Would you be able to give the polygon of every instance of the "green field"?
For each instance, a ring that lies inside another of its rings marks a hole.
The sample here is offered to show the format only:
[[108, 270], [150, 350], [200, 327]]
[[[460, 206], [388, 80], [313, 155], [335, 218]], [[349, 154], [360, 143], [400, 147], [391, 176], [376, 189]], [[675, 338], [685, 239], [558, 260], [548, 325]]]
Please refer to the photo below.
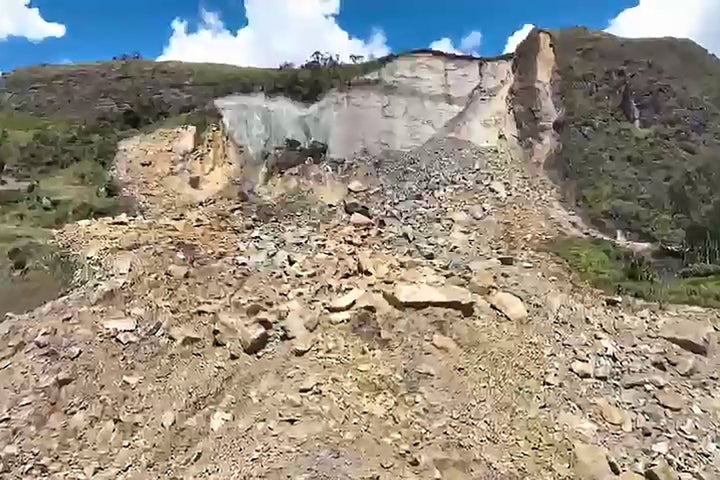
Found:
[[649, 260], [621, 249], [608, 241], [576, 238], [564, 238], [553, 241], [548, 248], [566, 261], [579, 275], [586, 282], [611, 294], [624, 294], [662, 303], [690, 304], [716, 308], [720, 307], [720, 275], [712, 272], [702, 277], [698, 276], [682, 277], [674, 272], [660, 273]]

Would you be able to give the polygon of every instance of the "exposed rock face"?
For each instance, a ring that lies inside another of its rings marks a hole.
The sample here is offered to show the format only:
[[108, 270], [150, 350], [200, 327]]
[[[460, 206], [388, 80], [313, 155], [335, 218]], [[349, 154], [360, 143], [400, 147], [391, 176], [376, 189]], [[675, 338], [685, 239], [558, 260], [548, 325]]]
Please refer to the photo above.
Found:
[[214, 101], [223, 116], [223, 122], [237, 144], [246, 146], [251, 158], [256, 163], [262, 160], [262, 152], [283, 146], [289, 138], [306, 146], [317, 140], [327, 145], [327, 154], [332, 157], [348, 157], [362, 150], [375, 153], [385, 150], [406, 150], [424, 143], [436, 135], [448, 135], [471, 141], [482, 146], [495, 146], [499, 139], [514, 132], [514, 124], [507, 113], [507, 95], [513, 80], [511, 59], [486, 60], [419, 53], [401, 56], [390, 62], [379, 71], [368, 75], [363, 82], [346, 91], [333, 91], [318, 102], [309, 106], [281, 97], [268, 98], [264, 94], [227, 96]]
[[554, 90], [556, 86], [556, 75], [555, 54], [551, 34], [535, 29], [517, 49], [513, 65], [514, 81], [512, 88], [513, 108], [519, 136], [522, 146], [528, 154], [531, 165], [542, 167], [546, 159], [554, 152], [558, 145], [558, 139], [554, 124], [558, 118], [559, 102]]

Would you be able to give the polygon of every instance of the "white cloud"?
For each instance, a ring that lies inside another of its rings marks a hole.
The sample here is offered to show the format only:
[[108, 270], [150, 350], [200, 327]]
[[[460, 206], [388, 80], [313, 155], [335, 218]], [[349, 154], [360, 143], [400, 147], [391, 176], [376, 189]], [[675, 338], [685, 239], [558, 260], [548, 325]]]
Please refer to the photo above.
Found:
[[450, 38], [446, 37], [433, 41], [429, 46], [430, 49], [460, 55], [470, 55], [479, 56], [479, 51], [482, 40], [482, 35], [480, 31], [472, 31], [461, 39], [459, 47], [455, 47], [454, 43]]
[[472, 31], [466, 36], [461, 40], [460, 50], [464, 52], [472, 52], [476, 53], [479, 49], [481, 44], [482, 38], [481, 32], [477, 31]]
[[32, 8], [30, 5], [30, 0], [0, 0], [0, 41], [6, 40], [12, 36], [23, 37], [35, 42], [43, 40], [49, 37], [54, 37], [59, 38], [64, 36], [66, 32], [66, 27], [60, 23], [48, 22], [42, 17], [38, 8]]
[[433, 41], [429, 46], [430, 49], [447, 53], [460, 54], [462, 53], [454, 47], [452, 40], [448, 37], [444, 37], [440, 39]]
[[193, 62], [209, 62], [261, 67], [276, 67], [285, 62], [304, 63], [315, 50], [339, 55], [346, 62], [352, 54], [367, 57], [380, 57], [391, 53], [382, 30], [377, 30], [366, 40], [354, 37], [340, 27], [335, 17], [340, 12], [340, 0], [244, 0], [247, 21], [247, 25], [235, 32], [228, 31], [218, 13], [202, 10], [200, 26], [194, 31], [189, 31], [187, 20], [175, 19], [172, 23], [173, 33], [158, 60], [177, 60]]
[[535, 27], [535, 25], [531, 24], [524, 24], [523, 26], [508, 37], [506, 44], [503, 51], [503, 54], [513, 53], [516, 49], [519, 44], [524, 40]]
[[606, 31], [619, 36], [632, 38], [643, 37], [662, 37], [666, 36], [691, 39], [715, 54], [720, 54], [720, 2], [715, 0], [640, 0], [638, 5], [624, 10], [616, 17], [610, 21]]

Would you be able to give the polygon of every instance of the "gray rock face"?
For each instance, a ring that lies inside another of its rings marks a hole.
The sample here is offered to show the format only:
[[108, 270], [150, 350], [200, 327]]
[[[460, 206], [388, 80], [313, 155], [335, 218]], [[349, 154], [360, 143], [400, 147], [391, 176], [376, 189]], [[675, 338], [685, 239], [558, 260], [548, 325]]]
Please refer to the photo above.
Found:
[[436, 134], [448, 134], [485, 146], [496, 145], [503, 133], [514, 128], [507, 120], [505, 100], [512, 82], [512, 60], [483, 62], [478, 59], [444, 57], [426, 54], [414, 54], [399, 57], [368, 77], [366, 85], [357, 86], [347, 91], [332, 91], [316, 104], [308, 106], [280, 97], [269, 98], [262, 94], [228, 96], [214, 101], [222, 115], [225, 126], [237, 144], [245, 147], [256, 164], [262, 162], [262, 152], [271, 152], [278, 147], [283, 147], [288, 138], [307, 146], [316, 141], [327, 145], [327, 154], [331, 157], [348, 157], [363, 150], [376, 154], [386, 150], [407, 150], [423, 144]]

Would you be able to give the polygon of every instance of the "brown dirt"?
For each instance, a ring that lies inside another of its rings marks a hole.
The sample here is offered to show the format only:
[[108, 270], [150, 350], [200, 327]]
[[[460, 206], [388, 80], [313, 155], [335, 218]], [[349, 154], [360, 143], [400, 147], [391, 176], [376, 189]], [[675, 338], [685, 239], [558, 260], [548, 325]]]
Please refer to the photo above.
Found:
[[[717, 457], [704, 455], [703, 447], [673, 433], [675, 423], [657, 420], [646, 437], [639, 427], [625, 433], [599, 419], [590, 400], [596, 396], [623, 400], [624, 409], [642, 419], [653, 390], [624, 390], [618, 385], [621, 374], [652, 369], [648, 355], [680, 351], [653, 333], [669, 314], [652, 306], [608, 306], [597, 292], [573, 285], [566, 269], [547, 254], [527, 248], [534, 241], [556, 233], [559, 226], [549, 218], [554, 199], [525, 176], [509, 187], [507, 198], [501, 198], [482, 185], [435, 192], [437, 222], [415, 228], [434, 242], [434, 260], [422, 258], [394, 224], [352, 225], [341, 208], [302, 209], [291, 215], [259, 218], [258, 207], [218, 196], [196, 200], [167, 185], [177, 161], [173, 147], [182, 132], [164, 131], [137, 138], [128, 148], [123, 171], [134, 173], [126, 187], [144, 199], [144, 217], [103, 219], [67, 225], [56, 240], [79, 254], [94, 268], [97, 280], [24, 316], [12, 316], [0, 325], [0, 472], [10, 478], [85, 478], [522, 479], [571, 478], [573, 461], [569, 441], [579, 438], [611, 448], [618, 468], [627, 471], [652, 462], [649, 445], [668, 437], [674, 467], [685, 472], [717, 471]], [[397, 309], [383, 297], [397, 283], [472, 286], [474, 270], [492, 273], [497, 288], [519, 297], [528, 311], [527, 321], [510, 321], [489, 305], [483, 296], [473, 295], [473, 315], [466, 316], [452, 308]], [[719, 383], [711, 373], [719, 361], [713, 350], [692, 382], [669, 369], [668, 380], [693, 406], [666, 415], [682, 426], [692, 421], [698, 439], [718, 425], [718, 417], [709, 406]], [[567, 371], [576, 358], [602, 358], [608, 342], [616, 349], [609, 378], [582, 380]], [[245, 354], [238, 334], [222, 322], [229, 317], [266, 330], [268, 341], [258, 354]], [[329, 313], [328, 304], [355, 287], [368, 293], [345, 312]], [[377, 209], [383, 192], [371, 189], [362, 197]], [[457, 215], [487, 204], [484, 216]], [[584, 435], [578, 426], [590, 423], [598, 433]], [[707, 319], [716, 315], [697, 308], [692, 315]], [[545, 380], [552, 371], [564, 378], [559, 384]], [[498, 257], [512, 257], [512, 265], [501, 264]]]

